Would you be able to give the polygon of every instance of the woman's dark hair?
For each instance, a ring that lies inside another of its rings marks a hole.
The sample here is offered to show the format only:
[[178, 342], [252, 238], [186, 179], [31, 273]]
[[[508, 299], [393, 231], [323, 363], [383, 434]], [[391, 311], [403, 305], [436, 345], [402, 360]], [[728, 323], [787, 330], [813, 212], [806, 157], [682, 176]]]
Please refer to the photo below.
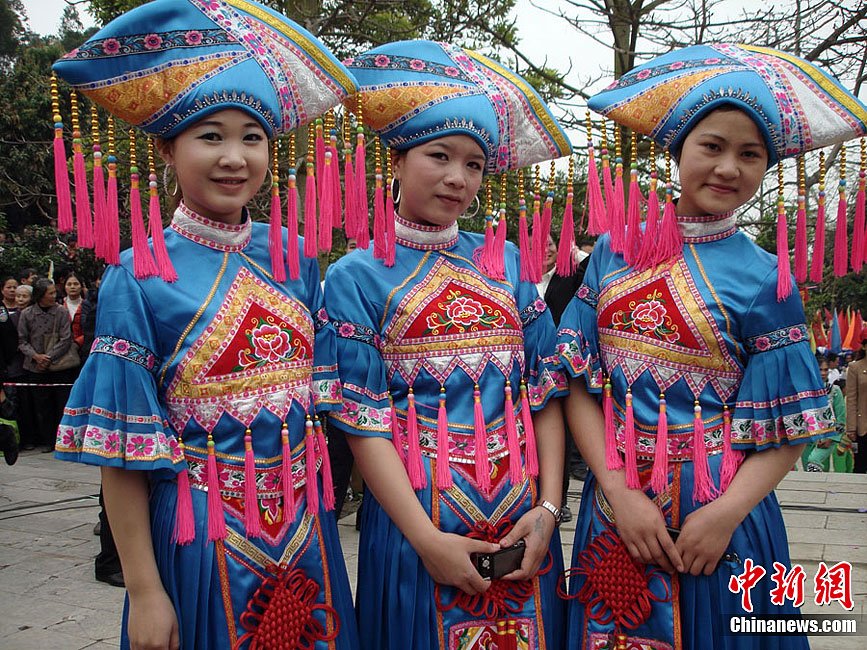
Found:
[[8, 276], [3, 278], [2, 282], [0, 282], [0, 287], [5, 286], [6, 283], [10, 280], [12, 280], [18, 282], [17, 279], [12, 276]]
[[73, 277], [78, 280], [83, 289], [87, 287], [87, 283], [83, 276], [79, 273], [73, 270], [67, 273], [63, 281], [65, 286], [66, 281]]
[[33, 304], [38, 304], [42, 299], [50, 287], [54, 286], [54, 282], [46, 278], [40, 278], [35, 281], [33, 285], [32, 300]]

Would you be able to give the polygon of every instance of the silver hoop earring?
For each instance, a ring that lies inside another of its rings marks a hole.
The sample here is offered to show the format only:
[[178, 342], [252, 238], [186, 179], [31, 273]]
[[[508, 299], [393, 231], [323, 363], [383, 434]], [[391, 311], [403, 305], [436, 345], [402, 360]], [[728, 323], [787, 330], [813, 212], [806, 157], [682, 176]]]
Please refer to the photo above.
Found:
[[471, 213], [467, 212], [461, 215], [460, 219], [470, 219], [475, 217], [479, 213], [480, 207], [480, 201], [478, 195], [474, 195], [473, 200], [475, 204], [475, 209]]
[[400, 187], [400, 180], [394, 177], [391, 180], [391, 186], [390, 186], [393, 203], [396, 205], [400, 203], [400, 196], [401, 192]]
[[176, 178], [174, 188], [170, 193], [169, 188], [169, 169], [173, 169], [173, 165], [165, 164], [163, 171], [163, 185], [164, 191], [168, 197], [169, 196], [173, 198], [177, 196], [179, 191], [179, 187]]

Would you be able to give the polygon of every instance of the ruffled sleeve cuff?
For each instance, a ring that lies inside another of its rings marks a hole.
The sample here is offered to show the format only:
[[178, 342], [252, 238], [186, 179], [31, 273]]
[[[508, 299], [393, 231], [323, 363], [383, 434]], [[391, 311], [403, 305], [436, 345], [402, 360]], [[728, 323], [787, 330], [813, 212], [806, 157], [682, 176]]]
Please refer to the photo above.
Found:
[[[531, 299], [519, 314], [523, 329], [525, 342], [524, 349], [527, 366], [526, 370], [528, 395], [531, 409], [535, 411], [541, 410], [551, 398], [567, 396], [568, 392], [568, 381], [560, 365], [559, 358], [555, 352], [556, 340], [556, 332], [551, 314], [542, 298]], [[535, 286], [527, 283], [527, 292], [537, 295]]]
[[169, 469], [176, 472], [184, 468], [185, 463], [176, 438], [167, 421], [159, 404], [153, 371], [158, 365], [155, 355], [143, 346], [119, 338], [102, 336], [96, 339], [87, 362], [73, 388], [57, 433], [56, 458], [90, 464], [141, 470]]
[[585, 283], [578, 290], [564, 312], [558, 334], [557, 350], [562, 367], [571, 377], [584, 380], [589, 392], [599, 394], [603, 387], [603, 374], [598, 350], [597, 335], [596, 309], [598, 298], [595, 291]]
[[734, 448], [759, 450], [784, 444], [799, 444], [826, 437], [834, 433], [834, 417], [814, 358], [808, 344], [806, 328], [802, 325], [796, 325], [749, 338], [745, 345], [750, 356], [737, 398], [732, 426], [732, 442]]
[[379, 349], [379, 335], [372, 328], [356, 323], [334, 320], [333, 324], [337, 334], [337, 352], [342, 385], [342, 403], [340, 408], [330, 411], [330, 422], [342, 430], [353, 435], [391, 438], [391, 412], [389, 395], [385, 382], [384, 366]]

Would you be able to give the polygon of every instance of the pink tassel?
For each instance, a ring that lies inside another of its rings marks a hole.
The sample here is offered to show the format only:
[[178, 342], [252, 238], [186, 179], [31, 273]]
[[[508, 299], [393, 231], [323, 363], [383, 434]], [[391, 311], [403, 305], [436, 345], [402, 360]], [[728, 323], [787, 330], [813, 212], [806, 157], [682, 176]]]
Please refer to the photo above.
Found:
[[474, 442], [476, 451], [475, 454], [475, 476], [480, 489], [484, 492], [489, 491], [491, 486], [490, 477], [490, 466], [487, 445], [487, 431], [478, 383], [474, 387], [473, 400], [474, 398]]
[[344, 208], [343, 203], [340, 181], [340, 176], [339, 157], [336, 145], [336, 137], [332, 131], [331, 146], [326, 150], [331, 152], [333, 172], [331, 176], [331, 189], [334, 202], [334, 209], [332, 215], [333, 218], [332, 223], [333, 228], [338, 229], [343, 228], [343, 221], [342, 217]]
[[736, 474], [743, 459], [743, 451], [732, 449], [731, 432], [731, 413], [726, 405], [723, 414], [723, 456], [721, 468], [720, 489], [721, 492], [726, 490]]
[[634, 419], [634, 414], [631, 390], [627, 388], [625, 410], [625, 446], [626, 468], [626, 484], [629, 489], [639, 489], [641, 486], [637, 468], [637, 446], [638, 442]]
[[208, 492], [207, 502], [208, 510], [208, 541], [224, 540], [227, 535], [226, 526], [223, 511], [223, 506], [220, 487], [220, 483], [215, 454], [215, 445], [212, 435], [209, 433], [207, 444], [207, 458], [206, 471], [207, 475], [206, 479]]
[[648, 192], [645, 230], [641, 242], [641, 247], [636, 266], [640, 271], [653, 267], [657, 249], [659, 245], [660, 217], [660, 208], [657, 190], [657, 175], [655, 171], [651, 173], [650, 187]]
[[839, 193], [839, 198], [837, 212], [835, 239], [834, 262], [834, 276], [839, 277], [846, 275], [848, 268], [848, 235], [847, 200], [845, 192], [845, 181], [840, 182], [841, 189]]
[[357, 247], [364, 249], [369, 248], [370, 239], [368, 222], [369, 218], [369, 211], [366, 176], [366, 155], [365, 150], [363, 128], [359, 126], [355, 156], [355, 169], [356, 209], [357, 213], [356, 222], [356, 229]]
[[510, 478], [512, 485], [518, 485], [523, 479], [521, 452], [514, 412], [514, 405], [510, 381], [506, 380], [505, 390], [504, 420], [507, 437], [507, 447], [509, 455], [509, 466]]
[[616, 166], [614, 185], [612, 198], [608, 206], [609, 210], [608, 215], [609, 229], [611, 234], [611, 248], [614, 253], [625, 253], [625, 246], [626, 242], [625, 235], [625, 212], [623, 178], [623, 166], [619, 157]]
[[791, 271], [791, 267], [789, 254], [788, 235], [788, 228], [785, 207], [781, 196], [778, 202], [777, 229], [777, 302], [787, 299], [792, 292]]
[[133, 258], [134, 274], [136, 278], [145, 278], [157, 276], [159, 272], [148, 245], [147, 236], [144, 225], [138, 181], [139, 177], [135, 167], [131, 167], [130, 212], [133, 252]]
[[638, 182], [637, 166], [633, 165], [630, 173], [631, 177], [629, 191], [627, 217], [627, 229], [625, 234], [624, 251], [625, 258], [628, 264], [633, 265], [637, 263], [640, 254], [642, 243], [641, 218], [641, 194]]
[[482, 245], [474, 251], [473, 259], [476, 260], [480, 270], [486, 275], [491, 277], [496, 267], [496, 263], [494, 260], [496, 236], [493, 225], [493, 217], [489, 212], [485, 217], [485, 221], [484, 240]]
[[659, 231], [659, 243], [657, 251], [657, 256], [653, 266], [660, 264], [677, 257], [682, 253], [683, 241], [677, 221], [676, 209], [672, 199], [672, 190], [669, 184], [666, 190], [666, 197], [661, 225]]
[[317, 482], [317, 472], [316, 465], [317, 461], [316, 442], [312, 420], [308, 414], [305, 424], [306, 485], [307, 512], [313, 515], [317, 514], [319, 510], [319, 498]]
[[293, 168], [289, 170], [288, 182], [287, 205], [287, 225], [288, 233], [286, 255], [286, 263], [289, 273], [289, 278], [293, 280], [298, 280], [300, 273], [300, 263], [298, 233], [298, 222], [297, 213], [298, 199], [296, 170]]
[[525, 437], [525, 460], [527, 473], [530, 477], [535, 478], [539, 476], [539, 466], [535, 430], [532, 415], [532, 411], [529, 403], [528, 392], [526, 382], [522, 380], [520, 386], [521, 408], [521, 414]]
[[612, 226], [609, 221], [609, 216], [614, 198], [614, 190], [612, 180], [610, 164], [610, 158], [607, 149], [601, 150], [602, 158], [602, 171], [604, 194], [604, 202], [606, 209], [604, 217], [600, 220], [603, 224], [609, 233]]
[[401, 463], [406, 467], [407, 461], [406, 454], [404, 450], [401, 431], [398, 420], [396, 407], [395, 406], [393, 400], [390, 400], [391, 414], [391, 422], [390, 422], [392, 437], [392, 441]]
[[73, 140], [73, 175], [75, 191], [75, 206], [77, 229], [78, 235], [77, 239], [79, 247], [89, 249], [94, 248], [94, 239], [91, 208], [88, 189], [87, 176], [84, 158], [79, 137]]
[[175, 282], [178, 278], [177, 274], [170, 259], [165, 242], [157, 185], [157, 178], [155, 174], [149, 174], [149, 224], [155, 260], [160, 277], [167, 282]]
[[[333, 192], [334, 180], [334, 175], [336, 171], [336, 165], [330, 150], [325, 150], [324, 155], [324, 169], [320, 179], [320, 203], [318, 239], [319, 252], [330, 252], [332, 247], [332, 232], [335, 215], [335, 197]], [[317, 140], [317, 150], [319, 145]]]
[[505, 279], [505, 245], [507, 237], [508, 224], [507, 224], [505, 208], [501, 208], [494, 241], [494, 254], [492, 260], [494, 264], [494, 271], [490, 276], [495, 279]]
[[407, 455], [407, 466], [410, 483], [414, 490], [424, 489], [427, 485], [427, 478], [424, 469], [421, 454], [418, 430], [417, 416], [414, 393], [411, 387], [408, 394], [407, 425], [407, 442], [408, 446]]
[[437, 450], [436, 454], [437, 462], [437, 471], [436, 473], [438, 489], [443, 490], [450, 488], [453, 484], [449, 463], [449, 441], [448, 420], [446, 406], [446, 395], [444, 387], [441, 387], [439, 401], [437, 421]]
[[697, 399], [694, 406], [693, 449], [694, 481], [692, 500], [698, 503], [706, 503], [712, 500], [716, 494], [716, 489], [713, 484], [708, 463], [707, 452], [705, 444], [705, 431], [701, 407]]
[[668, 435], [667, 406], [664, 394], [660, 394], [659, 410], [654, 459], [651, 478], [651, 487], [656, 494], [661, 494], [668, 488]]
[[102, 163], [102, 154], [98, 145], [94, 145], [93, 162], [93, 175], [92, 179], [93, 187], [94, 236], [94, 253], [99, 258], [105, 260], [106, 252], [109, 247], [107, 239], [110, 235], [106, 214], [105, 179]]
[[374, 205], [373, 244], [374, 256], [377, 259], [385, 259], [386, 255], [386, 219], [385, 196], [381, 172], [377, 171], [376, 177], [374, 195]]
[[603, 408], [605, 427], [605, 441], [606, 465], [609, 470], [618, 470], [624, 467], [623, 461], [617, 448], [615, 431], [613, 401], [611, 381], [609, 377], [604, 385]]
[[811, 265], [810, 278], [811, 282], [818, 283], [822, 282], [823, 277], [825, 246], [826, 209], [825, 202], [825, 193], [821, 188], [818, 194], [817, 209], [813, 254]]
[[854, 224], [852, 246], [852, 267], [855, 272], [860, 272], [864, 262], [865, 230], [865, 206], [867, 202], [865, 199], [865, 170], [862, 169], [859, 173], [859, 184], [856, 196], [856, 200], [854, 216]]
[[534, 275], [533, 252], [531, 246], [527, 220], [526, 215], [526, 205], [524, 199], [519, 199], [519, 238], [520, 260], [520, 280], [532, 282]]
[[547, 244], [551, 229], [552, 220], [553, 200], [554, 196], [553, 192], [549, 192], [543, 207], [541, 218], [541, 230], [539, 238], [540, 243], [538, 251], [539, 267], [539, 273], [540, 281], [542, 275], [545, 271], [545, 259], [547, 255]]
[[388, 187], [385, 194], [385, 257], [384, 262], [386, 267], [393, 267], [395, 263], [396, 253], [395, 213], [395, 209], [390, 186]]
[[600, 185], [599, 171], [597, 165], [593, 146], [588, 139], [588, 171], [586, 196], [588, 216], [588, 233], [592, 235], [600, 235], [607, 231], [606, 214], [606, 209]]
[[65, 148], [63, 139], [62, 124], [58, 120], [55, 125], [55, 137], [53, 143], [54, 163], [55, 185], [57, 193], [58, 211], [58, 231], [62, 233], [72, 232], [74, 226], [73, 221], [71, 199]]
[[246, 537], [261, 537], [261, 526], [256, 478], [255, 459], [252, 444], [251, 430], [247, 427], [244, 439], [245, 448], [244, 469], [244, 517]]
[[318, 254], [317, 245], [317, 185], [315, 173], [308, 157], [306, 182], [305, 186], [304, 243], [304, 256], [307, 258], [317, 258]]
[[109, 234], [106, 239], [108, 246], [106, 250], [105, 260], [108, 264], [115, 265], [119, 265], [119, 225], [118, 202], [118, 194], [116, 170], [116, 158], [110, 154], [107, 159], [108, 165], [108, 177], [106, 195], [106, 223]]
[[[324, 122], [322, 118], [315, 119], [315, 142], [314, 146], [315, 158], [315, 173], [319, 180], [317, 198], [321, 205], [323, 192], [326, 186], [324, 173], [325, 157], [324, 126]], [[324, 221], [324, 217], [320, 209], [320, 219], [319, 223], [320, 229]]]
[[795, 256], [795, 275], [797, 283], [802, 283], [806, 281], [807, 277], [807, 229], [806, 198], [804, 192], [799, 192], [798, 201], [798, 206], [796, 216]]
[[269, 221], [269, 249], [271, 264], [272, 274], [276, 282], [281, 283], [286, 282], [286, 270], [283, 246], [282, 209], [278, 184], [275, 182], [272, 186]]
[[556, 262], [556, 273], [561, 276], [570, 276], [575, 272], [576, 267], [572, 253], [575, 242], [574, 234], [573, 195], [572, 187], [569, 186], [567, 193], [560, 238]]
[[[174, 534], [175, 542], [179, 545], [188, 545], [195, 539], [195, 525], [188, 468], [184, 467], [177, 475], [177, 499], [176, 522]], [[183, 458], [185, 447], [183, 442], [179, 439], [179, 448]]]
[[294, 479], [292, 471], [292, 453], [289, 438], [288, 425], [284, 422], [281, 429], [281, 444], [282, 450], [281, 479], [284, 519], [289, 522], [294, 522], [297, 514], [297, 510], [295, 498], [295, 492]]
[[358, 211], [356, 206], [357, 198], [357, 191], [355, 187], [355, 176], [352, 161], [351, 150], [348, 142], [344, 142], [344, 149], [345, 154], [344, 163], [344, 232], [346, 239], [355, 238], [357, 243], [358, 227]]
[[317, 417], [314, 421], [314, 427], [316, 434], [316, 440], [319, 456], [322, 462], [321, 468], [322, 474], [322, 499], [323, 505], [326, 511], [333, 511], [335, 508], [335, 491], [329, 453], [328, 454], [327, 441], [320, 421]]

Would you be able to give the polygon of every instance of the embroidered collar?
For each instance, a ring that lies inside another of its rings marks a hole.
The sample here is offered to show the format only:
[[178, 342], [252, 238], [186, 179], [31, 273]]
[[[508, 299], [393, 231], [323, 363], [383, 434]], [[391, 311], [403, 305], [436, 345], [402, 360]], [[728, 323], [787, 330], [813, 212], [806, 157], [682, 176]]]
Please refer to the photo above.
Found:
[[408, 221], [395, 214], [395, 239], [398, 244], [418, 250], [440, 250], [449, 248], [456, 243], [458, 236], [458, 226], [456, 222], [446, 226], [428, 226]]
[[737, 232], [736, 217], [732, 211], [719, 215], [693, 216], [678, 216], [677, 221], [685, 243], [703, 243], [723, 239]]
[[191, 211], [182, 201], [174, 213], [171, 228], [183, 237], [210, 248], [226, 252], [238, 252], [244, 249], [250, 241], [252, 229], [252, 223], [245, 208], [240, 225], [228, 224], [211, 220]]

